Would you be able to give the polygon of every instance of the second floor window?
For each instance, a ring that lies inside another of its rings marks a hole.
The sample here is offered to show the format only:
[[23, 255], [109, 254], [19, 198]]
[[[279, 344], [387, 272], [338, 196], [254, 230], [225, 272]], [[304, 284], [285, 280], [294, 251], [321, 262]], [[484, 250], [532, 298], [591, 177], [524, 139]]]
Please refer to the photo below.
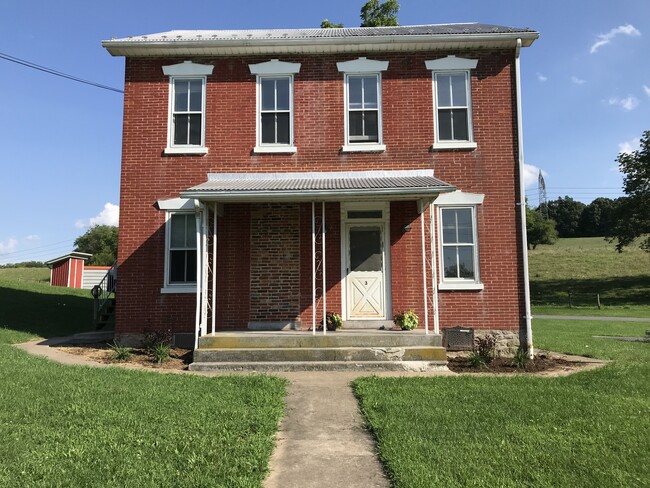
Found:
[[471, 116], [468, 88], [468, 71], [458, 73], [435, 73], [436, 101], [438, 129], [438, 141], [471, 141], [470, 131]]
[[380, 116], [379, 87], [380, 81], [378, 73], [369, 75], [347, 75], [347, 106], [348, 128], [348, 141], [350, 144], [361, 143], [380, 143]]
[[172, 81], [172, 111], [171, 138], [173, 146], [203, 146], [204, 104], [204, 79], [198, 78], [174, 78]]
[[292, 120], [291, 113], [292, 102], [291, 98], [292, 90], [292, 77], [288, 76], [284, 77], [259, 77], [260, 129], [260, 145], [283, 145], [288, 146], [292, 145]]

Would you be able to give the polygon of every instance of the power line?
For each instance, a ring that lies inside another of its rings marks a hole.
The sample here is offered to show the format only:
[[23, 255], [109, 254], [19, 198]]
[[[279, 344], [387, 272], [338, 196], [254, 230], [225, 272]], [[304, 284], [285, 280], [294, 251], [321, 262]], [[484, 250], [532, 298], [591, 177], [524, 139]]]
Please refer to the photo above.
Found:
[[123, 94], [125, 92], [119, 89], [84, 79], [71, 75], [49, 68], [0, 52], [0, 59], [2, 59], [21, 65], [47, 73], [81, 83], [107, 90]]

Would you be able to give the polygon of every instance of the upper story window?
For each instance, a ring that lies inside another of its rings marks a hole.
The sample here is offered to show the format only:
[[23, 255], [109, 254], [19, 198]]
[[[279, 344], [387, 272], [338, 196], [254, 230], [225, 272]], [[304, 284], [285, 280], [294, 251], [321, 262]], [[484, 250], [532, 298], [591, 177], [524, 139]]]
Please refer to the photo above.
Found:
[[382, 127], [381, 80], [381, 72], [388, 70], [388, 61], [382, 61], [370, 60], [363, 57], [354, 60], [337, 63], [338, 71], [344, 73], [345, 87], [345, 141], [342, 152], [384, 151], [386, 149], [383, 143]]
[[206, 93], [206, 86], [207, 76], [213, 73], [213, 65], [201, 65], [187, 61], [182, 63], [163, 67], [163, 73], [170, 77], [169, 118], [168, 129], [168, 142], [165, 154], [205, 154], [209, 151], [205, 145]]
[[435, 131], [433, 149], [473, 149], [477, 146], [473, 138], [473, 125], [471, 103], [471, 75], [470, 70], [476, 68], [477, 60], [448, 56], [444, 58], [425, 62], [427, 69], [433, 70], [434, 117]]
[[267, 62], [248, 65], [251, 73], [257, 75], [257, 140], [254, 152], [258, 153], [273, 152], [293, 153], [297, 150], [294, 144], [293, 123], [293, 80], [294, 74], [299, 73], [300, 63], [289, 63], [274, 59]]
[[435, 204], [438, 209], [440, 252], [440, 260], [442, 268], [441, 279], [439, 286], [440, 290], [451, 289], [482, 290], [484, 285], [480, 282], [477, 222], [477, 206], [482, 203], [484, 198], [482, 194], [472, 194], [456, 191], [451, 193], [441, 195], [436, 199]]

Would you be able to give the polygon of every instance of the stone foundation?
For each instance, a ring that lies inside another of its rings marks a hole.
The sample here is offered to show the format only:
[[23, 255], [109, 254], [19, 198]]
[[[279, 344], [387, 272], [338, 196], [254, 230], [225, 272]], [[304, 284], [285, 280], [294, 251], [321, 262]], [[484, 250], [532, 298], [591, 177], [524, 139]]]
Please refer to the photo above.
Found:
[[[496, 352], [497, 356], [514, 356], [517, 352], [521, 344], [519, 331], [507, 330], [483, 330], [475, 329], [475, 338], [482, 338], [488, 335], [493, 335], [496, 339]], [[521, 341], [525, 341], [525, 333], [522, 333]]]

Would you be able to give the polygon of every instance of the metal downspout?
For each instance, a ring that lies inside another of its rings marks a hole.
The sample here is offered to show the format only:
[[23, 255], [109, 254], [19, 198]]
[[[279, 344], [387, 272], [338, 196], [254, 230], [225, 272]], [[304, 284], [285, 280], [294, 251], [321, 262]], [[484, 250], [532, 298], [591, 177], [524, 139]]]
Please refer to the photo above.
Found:
[[520, 70], [520, 53], [522, 42], [520, 38], [517, 41], [515, 61], [516, 91], [517, 127], [517, 131], [519, 178], [519, 195], [521, 200], [518, 204], [520, 209], [521, 219], [522, 249], [524, 284], [525, 310], [527, 350], [529, 358], [533, 358], [534, 354], [532, 330], [532, 320], [530, 294], [528, 260], [528, 248], [526, 226], [526, 212], [524, 170], [523, 136], [522, 127], [521, 91]]

